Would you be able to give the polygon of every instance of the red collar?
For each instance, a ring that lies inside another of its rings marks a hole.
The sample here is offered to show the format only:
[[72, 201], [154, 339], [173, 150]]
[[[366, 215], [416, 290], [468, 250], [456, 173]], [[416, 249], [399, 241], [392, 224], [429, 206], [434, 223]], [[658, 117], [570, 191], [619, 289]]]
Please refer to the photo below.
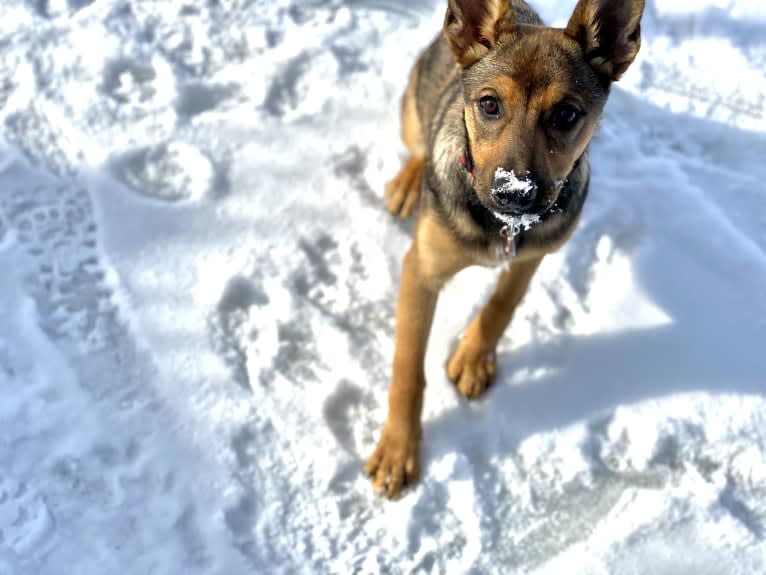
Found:
[[461, 166], [468, 172], [475, 177], [476, 171], [470, 151], [466, 148], [462, 153], [459, 160]]

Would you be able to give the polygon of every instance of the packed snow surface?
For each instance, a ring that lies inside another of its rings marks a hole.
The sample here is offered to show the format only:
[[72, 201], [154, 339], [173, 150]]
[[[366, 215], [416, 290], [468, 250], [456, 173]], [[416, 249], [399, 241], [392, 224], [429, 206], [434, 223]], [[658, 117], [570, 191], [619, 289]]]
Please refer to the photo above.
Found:
[[[446, 2], [387, 0], [217, 0], [4, 0], [0, 8], [0, 553], [0, 574], [515, 573], [725, 575], [766, 573], [766, 107], [766, 12], [762, 0], [648, 0], [640, 56], [612, 94], [592, 149], [592, 190], [577, 232], [561, 252], [546, 258], [498, 351], [499, 381], [480, 401], [464, 401], [447, 380], [443, 365], [457, 338], [489, 293], [496, 270], [470, 269], [452, 281], [440, 298], [427, 356], [421, 483], [395, 503], [376, 497], [361, 470], [385, 418], [399, 269], [413, 230], [385, 213], [382, 189], [405, 157], [399, 138], [398, 101], [414, 58], [440, 27]], [[532, 2], [550, 24], [565, 25], [575, 0]]]

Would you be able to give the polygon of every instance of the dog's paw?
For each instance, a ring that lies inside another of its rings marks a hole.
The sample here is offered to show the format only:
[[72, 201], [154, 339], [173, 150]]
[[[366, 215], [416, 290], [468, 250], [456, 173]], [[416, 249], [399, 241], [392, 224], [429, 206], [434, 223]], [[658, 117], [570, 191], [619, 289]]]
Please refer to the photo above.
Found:
[[494, 380], [496, 372], [496, 363], [494, 350], [489, 352], [471, 347], [463, 340], [447, 363], [447, 375], [456, 385], [461, 393], [467, 398], [474, 399], [482, 395], [487, 388]]
[[393, 215], [406, 219], [412, 214], [417, 202], [420, 192], [422, 175], [425, 163], [425, 159], [412, 157], [392, 180], [387, 183], [385, 187], [385, 198], [388, 211]]
[[418, 463], [420, 435], [402, 426], [397, 426], [387, 423], [374, 452], [368, 460], [365, 469], [371, 479], [375, 491], [381, 493], [390, 499], [397, 498], [404, 487], [415, 484], [419, 477], [419, 463]]

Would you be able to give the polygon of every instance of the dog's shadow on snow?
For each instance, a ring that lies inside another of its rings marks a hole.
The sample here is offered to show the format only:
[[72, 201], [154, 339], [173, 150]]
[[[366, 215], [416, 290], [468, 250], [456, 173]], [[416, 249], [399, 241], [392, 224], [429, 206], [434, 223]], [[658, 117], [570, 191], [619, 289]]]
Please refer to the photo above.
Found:
[[[472, 424], [481, 427], [506, 421], [510, 431], [502, 435], [513, 440], [499, 449], [509, 452], [515, 451], [520, 441], [535, 433], [554, 430], [607, 413], [617, 407], [653, 398], [701, 391], [714, 394], [766, 395], [766, 359], [763, 352], [764, 330], [755, 325], [752, 316], [745, 317], [729, 306], [707, 300], [703, 292], [680, 304], [672, 324], [652, 328], [585, 336], [566, 335], [541, 343], [533, 343], [516, 350], [498, 354], [498, 380], [478, 403], [478, 410], [462, 405], [425, 424], [425, 446], [434, 438], [451, 436], [455, 430]], [[449, 441], [437, 443], [450, 450]], [[476, 441], [466, 436], [472, 446]]]
[[[459, 451], [470, 459], [485, 460], [488, 456], [512, 454], [524, 438], [607, 415], [617, 407], [680, 394], [703, 392], [716, 395], [766, 396], [766, 300], [766, 278], [762, 276], [766, 235], [757, 247], [713, 220], [710, 237], [693, 237], [686, 228], [674, 233], [672, 221], [662, 233], [653, 233], [652, 223], [639, 233], [654, 236], [644, 250], [629, 246], [634, 283], [647, 298], [668, 317], [667, 323], [615, 332], [553, 336], [498, 354], [498, 379], [481, 400], [470, 402], [464, 399], [458, 406], [424, 422], [424, 467], [447, 452]], [[766, 137], [721, 124], [670, 113], [620, 92], [611, 115], [626, 117], [625, 123], [644, 120], [671, 125], [692, 139], [706, 138], [722, 146], [738, 145], [745, 149], [742, 168], [746, 170], [751, 151], [766, 152]], [[588, 276], [588, 264], [581, 252], [589, 223], [585, 222], [584, 236], [573, 238], [566, 257], [572, 273]], [[596, 235], [609, 236], [613, 245], [625, 243], [619, 223], [602, 225]], [[637, 119], [629, 114], [634, 106], [645, 109], [646, 117]], [[684, 205], [690, 198], [676, 198], [667, 208]], [[671, 190], [645, 190], [650, 194], [677, 193]], [[749, 173], [755, 181], [766, 176], [766, 168], [763, 174]], [[711, 181], [709, 191], [718, 192], [717, 184]], [[630, 206], [629, 217], [642, 208]], [[592, 195], [615, 191], [594, 189]], [[608, 151], [605, 145], [593, 162]], [[431, 381], [432, 386], [448, 384], [444, 381]], [[661, 151], [658, 167], [666, 161]], [[726, 170], [736, 170], [738, 166], [726, 165]], [[513, 322], [508, 333], [513, 339]], [[692, 229], [704, 229], [696, 223]]]

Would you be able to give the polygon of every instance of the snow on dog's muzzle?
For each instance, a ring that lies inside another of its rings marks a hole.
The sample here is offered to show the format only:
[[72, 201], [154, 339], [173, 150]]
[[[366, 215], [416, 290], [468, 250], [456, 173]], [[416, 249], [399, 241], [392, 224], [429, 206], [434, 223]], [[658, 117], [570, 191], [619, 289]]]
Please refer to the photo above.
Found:
[[536, 183], [527, 177], [518, 177], [513, 170], [508, 171], [501, 167], [498, 167], [495, 172], [492, 188], [492, 197], [500, 211], [504, 213], [520, 215], [528, 210], [534, 203], [537, 196], [538, 187]]

